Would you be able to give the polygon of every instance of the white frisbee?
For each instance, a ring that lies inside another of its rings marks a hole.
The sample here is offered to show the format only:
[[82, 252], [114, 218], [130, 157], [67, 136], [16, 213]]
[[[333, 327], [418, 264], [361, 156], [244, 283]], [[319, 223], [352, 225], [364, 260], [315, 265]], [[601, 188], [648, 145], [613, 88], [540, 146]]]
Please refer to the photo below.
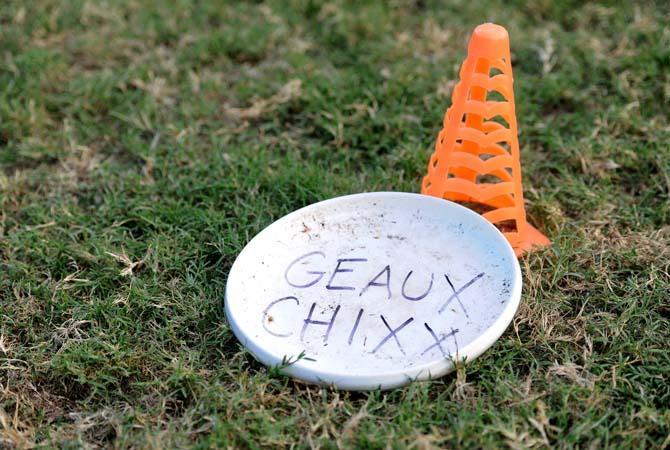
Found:
[[263, 364], [280, 367], [282, 372], [305, 381], [351, 390], [389, 389], [417, 380], [435, 379], [452, 370], [456, 361], [471, 361], [491, 346], [509, 325], [518, 307], [522, 287], [520, 266], [511, 247], [499, 230], [475, 212], [455, 203], [426, 195], [392, 192], [378, 192], [351, 195], [323, 201], [298, 210], [274, 222], [250, 241], [233, 264], [226, 285], [225, 312], [237, 339]]

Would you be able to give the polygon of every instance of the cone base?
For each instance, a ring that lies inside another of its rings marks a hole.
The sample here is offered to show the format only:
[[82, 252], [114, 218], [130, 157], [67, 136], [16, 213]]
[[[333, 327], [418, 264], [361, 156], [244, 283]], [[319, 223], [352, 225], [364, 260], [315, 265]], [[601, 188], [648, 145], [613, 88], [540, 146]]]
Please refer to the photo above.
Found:
[[521, 257], [522, 255], [535, 249], [549, 246], [551, 242], [548, 238], [537, 229], [528, 223], [526, 223], [525, 229], [519, 233], [514, 233], [513, 236], [510, 236], [511, 233], [504, 233], [510, 243], [511, 243], [517, 257]]

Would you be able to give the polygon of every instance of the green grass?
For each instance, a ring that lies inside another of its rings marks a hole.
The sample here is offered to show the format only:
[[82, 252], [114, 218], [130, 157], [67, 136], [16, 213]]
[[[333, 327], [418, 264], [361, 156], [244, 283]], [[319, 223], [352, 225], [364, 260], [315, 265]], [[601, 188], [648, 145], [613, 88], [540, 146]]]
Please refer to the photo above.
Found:
[[[666, 2], [642, 4], [533, 1], [396, 1], [386, 5], [365, 2], [273, 1], [269, 3], [171, 0], [120, 0], [110, 1], [4, 0], [0, 12], [0, 447], [278, 447], [364, 448], [509, 447], [659, 448], [670, 445], [670, 113], [670, 15]], [[226, 276], [235, 257], [251, 237], [280, 216], [312, 202], [344, 194], [378, 190], [417, 191], [473, 27], [488, 20], [507, 26], [511, 39], [528, 218], [554, 240], [552, 248], [523, 257], [524, 291], [520, 311], [501, 340], [473, 364], [441, 379], [387, 392], [350, 393], [300, 384], [258, 364], [234, 338], [221, 309]]]

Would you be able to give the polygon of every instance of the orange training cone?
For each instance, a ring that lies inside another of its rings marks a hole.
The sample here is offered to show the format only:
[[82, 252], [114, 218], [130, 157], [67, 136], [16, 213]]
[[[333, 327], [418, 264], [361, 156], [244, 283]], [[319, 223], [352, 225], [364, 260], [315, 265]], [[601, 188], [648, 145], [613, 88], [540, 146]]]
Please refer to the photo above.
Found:
[[445, 114], [443, 128], [440, 132], [422, 184], [422, 193], [456, 201], [474, 202], [490, 208], [483, 216], [501, 229], [518, 256], [536, 246], [550, 245], [549, 239], [527, 222], [523, 197], [521, 171], [508, 34], [505, 28], [496, 24], [486, 23], [475, 28], [468, 47], [468, 55], [460, 70], [460, 82], [456, 85], [452, 94], [452, 104]]

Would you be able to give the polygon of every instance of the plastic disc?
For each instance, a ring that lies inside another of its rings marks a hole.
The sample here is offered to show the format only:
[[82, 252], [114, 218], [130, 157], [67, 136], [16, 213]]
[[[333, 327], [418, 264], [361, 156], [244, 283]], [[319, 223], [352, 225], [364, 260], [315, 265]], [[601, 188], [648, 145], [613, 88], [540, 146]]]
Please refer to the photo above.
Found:
[[389, 389], [413, 381], [439, 377], [453, 369], [456, 361], [474, 359], [494, 343], [510, 323], [518, 307], [522, 287], [520, 267], [511, 247], [499, 230], [478, 214], [458, 204], [430, 196], [409, 193], [379, 192], [352, 195], [331, 199], [308, 206], [277, 220], [252, 239], [239, 255], [231, 269], [226, 288], [225, 310], [229, 323], [238, 339], [263, 364], [280, 367], [282, 372], [305, 381], [353, 390]]

